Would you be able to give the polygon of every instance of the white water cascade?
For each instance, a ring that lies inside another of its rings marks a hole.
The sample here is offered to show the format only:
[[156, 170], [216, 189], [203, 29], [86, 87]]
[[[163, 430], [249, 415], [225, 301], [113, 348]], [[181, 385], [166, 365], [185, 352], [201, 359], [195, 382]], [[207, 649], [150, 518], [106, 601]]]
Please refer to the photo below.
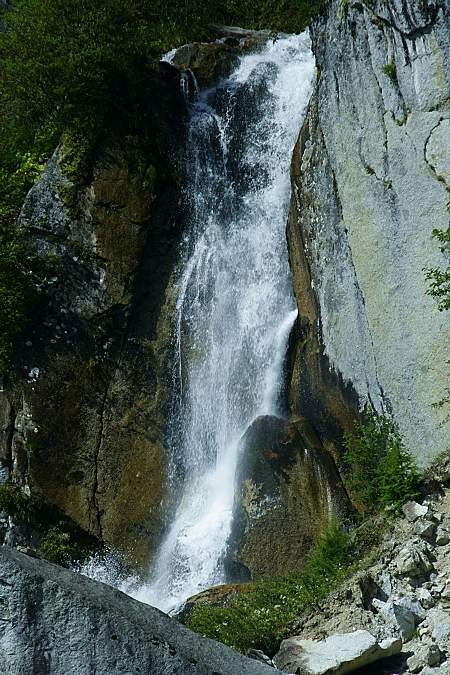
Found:
[[315, 66], [307, 33], [270, 41], [261, 52], [244, 56], [230, 78], [214, 89], [201, 93], [193, 107], [190, 128], [187, 190], [191, 208], [189, 233], [185, 245], [186, 259], [179, 287], [177, 310], [177, 344], [176, 365], [179, 375], [180, 403], [172, 424], [174, 484], [183, 483], [182, 494], [171, 524], [161, 546], [146, 590], [140, 594], [141, 599], [166, 611], [173, 611], [188, 597], [208, 587], [226, 581], [222, 560], [231, 530], [240, 438], [257, 415], [278, 414], [283, 365], [288, 337], [296, 317], [285, 234], [290, 191], [290, 159], [312, 87]]
[[189, 203], [188, 234], [183, 245], [181, 273], [178, 289], [175, 377], [178, 393], [171, 423], [171, 470], [172, 494], [180, 494], [146, 586], [132, 592], [129, 585], [121, 588], [140, 600], [170, 613], [180, 607], [188, 597], [214, 585], [227, 581], [223, 562], [232, 526], [236, 471], [241, 450], [239, 441], [256, 416], [280, 413], [283, 368], [288, 338], [296, 317], [285, 232], [290, 195], [290, 159], [311, 92], [314, 76], [314, 61], [307, 32], [297, 36], [285, 36], [272, 40], [256, 53], [245, 55], [231, 76], [212, 89], [200, 93], [193, 104], [190, 125], [186, 191]]

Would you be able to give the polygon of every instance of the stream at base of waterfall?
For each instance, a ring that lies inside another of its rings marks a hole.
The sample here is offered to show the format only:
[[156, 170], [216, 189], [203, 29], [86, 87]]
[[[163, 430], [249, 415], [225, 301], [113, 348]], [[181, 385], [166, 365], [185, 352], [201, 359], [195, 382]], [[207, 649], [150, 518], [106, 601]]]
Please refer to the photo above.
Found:
[[[171, 494], [180, 497], [167, 511], [167, 527], [146, 583], [138, 587], [130, 580], [120, 587], [134, 597], [170, 613], [179, 609], [188, 597], [217, 584], [226, 583], [225, 558], [232, 528], [236, 472], [242, 450], [240, 439], [254, 419], [260, 415], [282, 415], [284, 364], [289, 336], [297, 315], [288, 260], [286, 225], [290, 196], [290, 161], [313, 86], [315, 66], [307, 33], [273, 39], [256, 52], [244, 55], [230, 77], [209, 90], [199, 92], [192, 106], [189, 127], [185, 192], [190, 216], [180, 255], [173, 365], [174, 400], [168, 425], [170, 456], [169, 479]], [[92, 561], [81, 571], [115, 586], [114, 571]]]

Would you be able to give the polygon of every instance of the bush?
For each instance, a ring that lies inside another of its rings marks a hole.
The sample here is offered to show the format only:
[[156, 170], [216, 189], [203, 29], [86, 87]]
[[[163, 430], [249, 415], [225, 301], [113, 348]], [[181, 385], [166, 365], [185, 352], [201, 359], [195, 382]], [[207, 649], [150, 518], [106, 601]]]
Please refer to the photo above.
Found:
[[44, 127], [60, 133], [75, 116], [83, 117], [85, 112], [106, 111], [110, 114], [126, 95], [130, 87], [139, 86], [148, 66], [157, 61], [164, 52], [183, 43], [206, 37], [208, 24], [215, 22], [230, 22], [253, 27], [295, 31], [304, 29], [313, 14], [324, 6], [324, 0], [266, 0], [256, 4], [248, 0], [212, 0], [207, 3], [197, 0], [114, 0], [18, 0], [12, 9], [4, 14], [5, 31], [0, 32], [0, 108], [3, 125], [9, 127], [9, 135], [32, 141], [36, 130]]
[[315, 546], [303, 571], [282, 578], [270, 579], [263, 579], [252, 584], [244, 585], [239, 593], [231, 597], [225, 607], [210, 606], [206, 604], [197, 604], [190, 612], [185, 621], [189, 628], [207, 637], [218, 640], [241, 651], [245, 651], [251, 648], [261, 649], [270, 654], [274, 654], [280, 642], [289, 633], [289, 625], [309, 605], [324, 597], [337, 586], [340, 581], [352, 571], [352, 559], [349, 536], [335, 523], [328, 530]]
[[69, 533], [63, 531], [57, 527], [52, 527], [42, 538], [39, 545], [38, 552], [47, 560], [56, 564], [62, 565], [66, 565], [74, 559], [75, 555], [74, 546]]
[[418, 496], [419, 475], [414, 460], [404, 445], [397, 428], [390, 418], [384, 415], [377, 416], [373, 411], [368, 411], [362, 423], [356, 425], [355, 434], [346, 434], [344, 441], [346, 449], [344, 460], [347, 466], [345, 472], [347, 485], [364, 512], [370, 513], [388, 507], [398, 511], [405, 502]]
[[385, 65], [384, 64], [383, 70], [384, 74], [389, 77], [392, 81], [396, 81], [396, 67], [394, 63], [389, 63]]
[[25, 495], [20, 489], [19, 487], [11, 483], [8, 482], [0, 485], [0, 512], [3, 512], [17, 520], [30, 524], [33, 520], [33, 514], [30, 508], [30, 498]]
[[432, 236], [439, 241], [441, 251], [447, 260], [447, 267], [443, 269], [435, 268], [425, 270], [427, 280], [431, 282], [430, 286], [427, 293], [433, 297], [438, 301], [438, 310], [443, 311], [450, 309], [450, 225], [445, 232], [435, 228], [432, 233]]

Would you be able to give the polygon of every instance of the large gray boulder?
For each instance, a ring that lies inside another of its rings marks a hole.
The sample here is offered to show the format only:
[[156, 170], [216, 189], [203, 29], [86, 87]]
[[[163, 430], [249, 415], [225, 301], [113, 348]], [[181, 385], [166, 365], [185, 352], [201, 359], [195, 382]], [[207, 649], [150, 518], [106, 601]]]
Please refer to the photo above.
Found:
[[302, 675], [327, 675], [332, 673], [338, 675], [351, 672], [382, 659], [400, 653], [402, 646], [401, 639], [390, 638], [378, 643], [377, 639], [366, 630], [358, 630], [351, 633], [333, 635], [321, 641], [300, 639], [295, 637], [283, 641], [280, 650], [274, 659], [276, 666], [292, 673], [298, 673]]
[[225, 646], [197, 635], [156, 609], [140, 603], [112, 588], [65, 569], [25, 555], [13, 549], [2, 547], [0, 553], [0, 674], [5, 675], [135, 675], [268, 675], [274, 671], [270, 667], [242, 656]]

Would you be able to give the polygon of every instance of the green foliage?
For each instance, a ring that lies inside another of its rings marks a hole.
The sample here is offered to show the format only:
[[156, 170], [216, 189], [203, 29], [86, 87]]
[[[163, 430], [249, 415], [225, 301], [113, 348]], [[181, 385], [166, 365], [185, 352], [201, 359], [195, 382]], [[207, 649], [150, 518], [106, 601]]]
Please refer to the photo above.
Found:
[[5, 513], [16, 522], [24, 523], [32, 528], [40, 537], [38, 553], [48, 560], [61, 565], [66, 565], [72, 561], [81, 560], [91, 553], [96, 547], [96, 541], [80, 529], [73, 522], [52, 506], [41, 501], [34, 497], [27, 496], [18, 485], [9, 482], [0, 485], [0, 511]]
[[389, 77], [392, 81], [396, 81], [396, 67], [394, 63], [388, 63], [383, 67], [383, 71], [385, 75]]
[[348, 11], [349, 4], [349, 0], [340, 0], [339, 9], [340, 22], [342, 23], [342, 22], [347, 15]]
[[414, 460], [404, 446], [398, 430], [390, 418], [384, 415], [377, 416], [373, 411], [367, 411], [363, 423], [356, 425], [355, 434], [346, 434], [344, 441], [346, 449], [344, 460], [347, 466], [347, 484], [355, 499], [361, 506], [363, 511], [369, 513], [388, 507], [397, 510], [407, 501], [418, 496], [419, 475]]
[[416, 499], [419, 494], [418, 488], [419, 482], [419, 474], [415, 463], [412, 457], [403, 446], [400, 436], [398, 434], [394, 434], [385, 456], [382, 460], [380, 465], [379, 480], [379, 500], [381, 507], [387, 507], [399, 512], [405, 502]]
[[33, 514], [30, 508], [30, 499], [16, 486], [8, 482], [0, 485], [0, 511], [5, 513], [13, 518], [29, 524], [33, 521]]
[[203, 635], [220, 641], [242, 651], [252, 648], [260, 648], [270, 655], [275, 652], [279, 643], [288, 633], [290, 623], [309, 605], [313, 604], [333, 590], [342, 579], [352, 571], [352, 558], [349, 537], [337, 524], [333, 524], [314, 548], [304, 570], [282, 578], [264, 579], [243, 587], [241, 592], [231, 597], [226, 606], [221, 607], [198, 604], [189, 613], [186, 622], [189, 628]]
[[434, 268], [425, 270], [427, 280], [431, 282], [427, 293], [433, 297], [438, 301], [438, 310], [443, 311], [450, 309], [450, 225], [445, 232], [438, 229], [433, 229], [432, 235], [440, 244], [440, 249], [447, 260], [447, 267], [444, 269]]
[[256, 4], [250, 0], [217, 0], [206, 3], [198, 0], [94, 0], [16, 0], [13, 9], [4, 15], [6, 30], [0, 34], [0, 106], [2, 122], [16, 138], [30, 144], [37, 129], [45, 128], [54, 134], [59, 133], [76, 117], [83, 117], [80, 112], [113, 114], [131, 88], [138, 86], [146, 71], [165, 51], [182, 43], [205, 37], [208, 25], [213, 22], [229, 22], [260, 28], [296, 31], [304, 29], [312, 16], [324, 6], [325, 0], [265, 0]]
[[[433, 268], [424, 269], [427, 280], [431, 282], [427, 293], [438, 301], [438, 311], [445, 311], [450, 309], [450, 226], [444, 231], [436, 228], [432, 230], [432, 235], [440, 244], [440, 250], [447, 260], [447, 265], [445, 269]], [[448, 387], [443, 397], [433, 405], [436, 408], [446, 408], [450, 407], [450, 387]], [[450, 212], [450, 203], [447, 208]], [[446, 363], [449, 365], [450, 361]]]
[[[303, 29], [313, 14], [324, 6], [324, 0], [265, 0], [257, 4], [248, 0], [190, 0], [92, 0], [15, 0], [10, 9], [1, 13], [0, 54], [0, 371], [6, 372], [11, 368], [17, 337], [26, 325], [30, 308], [35, 302], [36, 287], [38, 283], [30, 255], [22, 236], [17, 231], [17, 218], [26, 193], [38, 178], [43, 167], [64, 133], [63, 171], [74, 184], [85, 178], [91, 164], [91, 156], [105, 121], [119, 117], [129, 106], [162, 53], [182, 43], [208, 37], [208, 24], [218, 22], [293, 31]], [[66, 186], [63, 197], [68, 206], [75, 207], [76, 190]], [[147, 179], [151, 183], [156, 177], [149, 173]]]
[[38, 552], [47, 560], [56, 564], [63, 565], [70, 563], [74, 558], [74, 546], [69, 533], [63, 531], [57, 527], [51, 527], [48, 531], [42, 538], [40, 542]]
[[29, 307], [37, 302], [37, 285], [39, 278], [36, 262], [30, 252], [24, 234], [18, 231], [17, 220], [24, 197], [39, 176], [46, 163], [32, 152], [22, 154], [18, 153], [0, 159], [0, 372], [6, 373], [10, 370], [17, 336], [25, 327], [29, 319]]
[[223, 0], [223, 2], [211, 3], [214, 20], [221, 22], [226, 22], [244, 27], [260, 29], [270, 29], [274, 31], [297, 32], [304, 30], [314, 16], [325, 8], [328, 0], [266, 0], [256, 3], [252, 0]]

